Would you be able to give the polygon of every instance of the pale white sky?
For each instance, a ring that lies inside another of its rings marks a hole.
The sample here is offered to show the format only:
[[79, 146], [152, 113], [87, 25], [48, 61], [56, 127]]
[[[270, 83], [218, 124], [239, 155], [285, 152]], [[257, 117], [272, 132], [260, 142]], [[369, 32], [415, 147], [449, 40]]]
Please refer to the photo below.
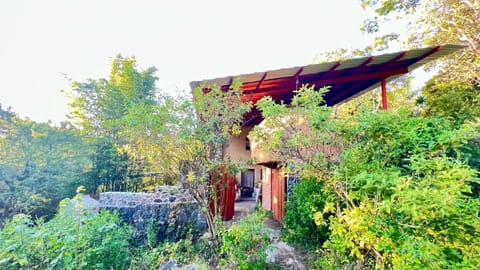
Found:
[[67, 111], [67, 101], [61, 90], [67, 90], [69, 85], [63, 74], [77, 81], [108, 76], [111, 58], [119, 53], [125, 56], [135, 56], [140, 68], [155, 66], [158, 70], [159, 88], [171, 92], [181, 89], [188, 90], [190, 81], [309, 64], [317, 53], [343, 47], [352, 48], [363, 48], [371, 42], [371, 37], [364, 36], [359, 29], [363, 21], [367, 16], [360, 6], [360, 0], [264, 1], [173, 1], [67, 0], [0, 0], [0, 103], [3, 108], [11, 106], [13, 111], [37, 121], [53, 120], [56, 124], [65, 119]]

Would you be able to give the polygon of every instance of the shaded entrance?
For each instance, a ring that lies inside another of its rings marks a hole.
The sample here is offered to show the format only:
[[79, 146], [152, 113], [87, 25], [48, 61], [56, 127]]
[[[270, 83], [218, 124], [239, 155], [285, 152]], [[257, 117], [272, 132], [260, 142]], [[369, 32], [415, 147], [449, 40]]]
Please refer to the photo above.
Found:
[[253, 199], [254, 194], [255, 178], [255, 173], [254, 169], [249, 169], [246, 171], [241, 173], [241, 198], [242, 200], [249, 199]]

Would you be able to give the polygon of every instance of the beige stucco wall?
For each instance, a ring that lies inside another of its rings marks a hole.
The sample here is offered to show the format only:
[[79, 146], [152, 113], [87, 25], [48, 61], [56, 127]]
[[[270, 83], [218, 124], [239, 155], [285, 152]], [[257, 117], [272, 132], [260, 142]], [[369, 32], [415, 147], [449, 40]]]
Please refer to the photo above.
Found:
[[255, 162], [260, 163], [265, 163], [277, 161], [276, 160], [270, 153], [264, 151], [257, 142], [253, 141], [251, 145], [251, 158], [255, 160]]
[[250, 159], [251, 151], [245, 149], [246, 145], [246, 139], [249, 132], [251, 131], [252, 127], [244, 127], [243, 126], [242, 131], [239, 135], [232, 137], [230, 141], [225, 145], [224, 151], [224, 155], [225, 157], [229, 157], [232, 161], [237, 162], [245, 162]]
[[255, 175], [255, 187], [259, 187], [259, 186], [261, 183], [262, 175], [261, 177], [262, 170], [262, 166], [260, 165], [254, 165]]
[[[230, 141], [226, 144], [224, 150], [224, 154], [225, 158], [228, 158], [235, 162], [246, 164], [249, 159], [251, 155], [251, 151], [246, 149], [246, 139], [248, 135], [252, 128], [253, 127], [242, 127], [242, 131], [239, 135], [232, 137]], [[235, 176], [237, 184], [241, 182], [241, 173], [239, 173]], [[253, 169], [253, 166], [244, 166], [248, 169]], [[255, 181], [257, 179], [255, 176]]]
[[271, 210], [272, 209], [271, 202], [271, 169], [266, 167], [262, 167], [262, 174], [263, 172], [262, 181], [262, 207], [267, 210]]

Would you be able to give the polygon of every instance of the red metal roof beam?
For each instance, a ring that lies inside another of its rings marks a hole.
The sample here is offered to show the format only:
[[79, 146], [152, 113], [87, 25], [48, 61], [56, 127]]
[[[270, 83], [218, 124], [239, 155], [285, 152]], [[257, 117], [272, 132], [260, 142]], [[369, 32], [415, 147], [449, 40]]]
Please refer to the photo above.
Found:
[[262, 83], [266, 77], [268, 73], [269, 72], [265, 72], [261, 78], [258, 82], [255, 88], [256, 89], [252, 91], [247, 85], [242, 85], [242, 91], [245, 92], [250, 92], [250, 95], [248, 99], [244, 99], [242, 96], [242, 101], [245, 102], [252, 101], [253, 95], [253, 91], [257, 91], [259, 90]]
[[387, 62], [382, 65], [380, 65], [379, 69], [385, 69], [389, 67], [398, 62], [398, 60], [399, 60], [405, 57], [408, 53], [408, 51], [404, 51]]
[[319, 78], [321, 79], [327, 77], [329, 74], [330, 73], [336, 70], [342, 63], [342, 61], [339, 61], [335, 64], [325, 72], [321, 75], [320, 76]]
[[353, 72], [357, 72], [365, 68], [368, 64], [372, 62], [375, 58], [376, 57], [372, 56], [370, 57], [360, 65], [353, 70], [352, 69], [351, 73]]
[[308, 82], [310, 84], [314, 84], [319, 87], [323, 86], [327, 86], [331, 84], [334, 84], [360, 80], [379, 79], [390, 76], [404, 74], [408, 72], [408, 68], [403, 68], [386, 71], [382, 71], [374, 72], [363, 74], [351, 75], [334, 78], [316, 80]]
[[[363, 74], [352, 75], [344, 76], [336, 77], [338, 78], [319, 79], [307, 81], [303, 82], [319, 87], [328, 86], [333, 84], [349, 82], [354, 81], [358, 81], [376, 79], [380, 80], [382, 78], [391, 76], [404, 74], [408, 72], [408, 68], [403, 68], [386, 71], [381, 71]], [[251, 95], [269, 95], [278, 92], [291, 91], [296, 85], [289, 80], [288, 83], [280, 84], [268, 84], [268, 80], [262, 84], [262, 89], [255, 91], [250, 91]]]
[[260, 87], [262, 83], [265, 79], [268, 73], [269, 72], [265, 72], [260, 80], [257, 85], [255, 89], [255, 91], [259, 91], [258, 90]]

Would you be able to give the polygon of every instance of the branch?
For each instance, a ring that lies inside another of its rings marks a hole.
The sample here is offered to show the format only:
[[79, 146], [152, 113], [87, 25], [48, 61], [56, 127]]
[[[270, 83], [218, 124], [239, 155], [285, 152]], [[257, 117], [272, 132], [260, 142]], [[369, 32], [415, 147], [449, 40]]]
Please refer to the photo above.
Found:
[[400, 223], [398, 224], [408, 228], [417, 229], [421, 228], [421, 226], [414, 225], [408, 224], [404, 224]]

